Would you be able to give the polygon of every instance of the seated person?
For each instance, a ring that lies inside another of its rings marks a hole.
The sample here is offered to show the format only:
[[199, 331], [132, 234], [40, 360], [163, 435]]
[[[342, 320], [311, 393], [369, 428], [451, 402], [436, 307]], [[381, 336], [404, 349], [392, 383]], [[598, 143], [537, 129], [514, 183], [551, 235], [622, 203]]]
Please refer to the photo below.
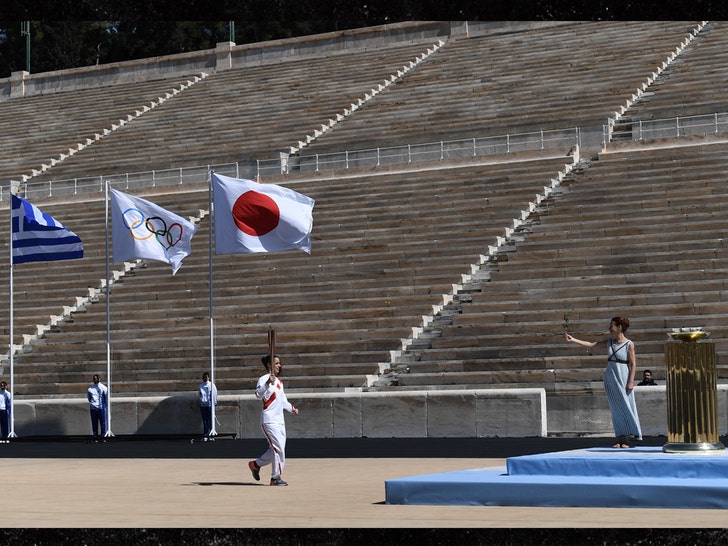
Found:
[[657, 385], [657, 384], [653, 379], [651, 370], [648, 369], [643, 371], [643, 380], [636, 385], [640, 386], [646, 386]]

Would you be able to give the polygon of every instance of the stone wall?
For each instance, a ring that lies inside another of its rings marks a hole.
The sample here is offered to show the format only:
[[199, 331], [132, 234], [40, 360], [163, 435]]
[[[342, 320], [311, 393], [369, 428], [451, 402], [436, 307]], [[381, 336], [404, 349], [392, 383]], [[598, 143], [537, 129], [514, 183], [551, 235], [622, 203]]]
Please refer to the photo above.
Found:
[[[298, 417], [286, 413], [288, 435], [297, 438], [388, 438], [463, 437], [611, 436], [613, 432], [607, 400], [603, 393], [547, 397], [543, 389], [444, 390], [399, 392], [359, 392], [326, 394], [290, 394], [289, 399], [301, 411]], [[197, 400], [193, 395], [149, 398], [112, 398], [112, 433], [119, 435], [144, 434], [195, 434], [203, 432]], [[18, 436], [83, 435], [90, 433], [90, 420], [87, 401], [81, 399], [45, 400], [15, 400], [15, 431]], [[261, 438], [259, 422], [260, 402], [254, 395], [221, 395], [216, 412], [218, 433], [233, 433], [242, 438]], [[667, 436], [666, 390], [664, 385], [637, 388], [635, 392], [643, 436]], [[728, 435], [728, 385], [718, 385], [718, 430], [720, 435]]]
[[[601, 392], [594, 395], [556, 396], [547, 398], [548, 434], [568, 436], [581, 435], [613, 435], [613, 430], [606, 396]], [[635, 395], [643, 436], [667, 436], [667, 405], [665, 384], [647, 387], [635, 387]], [[717, 385], [717, 406], [718, 431], [720, 435], [728, 434], [728, 385]]]
[[[362, 392], [327, 394], [303, 394], [289, 395], [289, 399], [301, 411], [297, 417], [286, 413], [288, 436], [299, 438], [414, 437], [521, 437], [544, 436], [546, 432], [546, 399], [544, 389], [416, 391], [395, 394]], [[203, 432], [197, 399], [193, 395], [150, 398], [111, 398], [111, 431], [116, 435], [143, 434], [194, 434]], [[90, 433], [90, 417], [86, 400], [15, 400], [15, 431], [18, 436], [83, 435]], [[218, 433], [234, 433], [241, 438], [261, 438], [259, 419], [261, 402], [252, 395], [221, 395], [216, 411]]]

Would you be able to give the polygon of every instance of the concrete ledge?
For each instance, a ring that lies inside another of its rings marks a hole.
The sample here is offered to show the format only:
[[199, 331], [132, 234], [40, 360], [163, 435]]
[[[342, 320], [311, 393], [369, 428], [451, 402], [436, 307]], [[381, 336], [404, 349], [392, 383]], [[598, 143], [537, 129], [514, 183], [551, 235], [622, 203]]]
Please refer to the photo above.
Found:
[[[544, 389], [526, 389], [439, 390], [395, 392], [366, 392], [289, 394], [290, 401], [302, 411], [299, 416], [286, 415], [289, 436], [299, 438], [358, 438], [531, 437], [552, 435], [577, 436], [611, 436], [613, 432], [606, 396], [600, 392], [546, 397]], [[119, 397], [112, 399], [111, 428], [115, 434], [193, 434], [202, 431], [197, 399], [191, 395], [141, 398]], [[15, 431], [20, 436], [53, 435], [83, 435], [90, 433], [90, 420], [87, 401], [80, 399], [44, 400], [21, 399], [15, 401]], [[241, 438], [257, 438], [261, 436], [259, 422], [260, 402], [252, 395], [221, 395], [216, 412], [218, 432], [235, 433]], [[635, 392], [643, 434], [647, 436], [667, 436], [666, 387], [659, 385], [651, 387], [637, 387]], [[728, 385], [720, 384], [717, 391], [719, 436], [728, 434]]]
[[[301, 412], [299, 416], [286, 415], [288, 436], [298, 438], [353, 438], [360, 437], [383, 438], [468, 437], [534, 437], [547, 435], [545, 389], [491, 389], [479, 390], [411, 391], [398, 393], [366, 392], [323, 394], [290, 394], [289, 399]], [[203, 433], [196, 396], [171, 396], [142, 398], [120, 397], [111, 399], [111, 431], [115, 434], [188, 434]], [[19, 436], [90, 434], [90, 419], [87, 401], [81, 399], [67, 400], [16, 400], [14, 404], [15, 414], [15, 432]], [[235, 433], [241, 438], [258, 438], [262, 435], [259, 424], [260, 402], [254, 395], [221, 395], [216, 409], [217, 431], [221, 433]]]
[[[549, 427], [548, 433], [559, 435], [613, 435], [613, 429], [606, 395], [601, 393], [554, 397], [547, 398], [547, 407]], [[667, 418], [666, 385], [659, 385], [647, 387], [635, 387], [636, 403], [643, 435], [650, 436], [667, 435]], [[717, 415], [719, 436], [728, 433], [728, 385], [720, 383], [717, 387], [717, 398], [718, 408]]]

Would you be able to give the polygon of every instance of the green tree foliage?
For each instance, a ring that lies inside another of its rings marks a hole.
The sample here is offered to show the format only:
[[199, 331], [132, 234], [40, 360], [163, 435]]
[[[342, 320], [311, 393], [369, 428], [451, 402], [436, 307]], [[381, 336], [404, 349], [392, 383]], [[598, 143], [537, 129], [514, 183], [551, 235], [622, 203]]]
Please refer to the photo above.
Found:
[[[149, 21], [31, 21], [30, 68], [35, 73], [159, 56], [214, 48], [217, 43], [230, 40], [230, 21]], [[273, 19], [266, 21], [252, 20], [235, 22], [235, 42], [240, 44], [326, 32], [336, 28], [330, 21], [304, 22], [285, 22]], [[8, 77], [13, 72], [26, 69], [26, 38], [21, 35], [21, 21], [0, 21], [0, 78]]]
[[[30, 68], [33, 73], [93, 65], [214, 48], [216, 43], [229, 40], [229, 25], [227, 21], [154, 21], [134, 23], [123, 22], [57, 21], [31, 21]], [[26, 38], [21, 35], [21, 21], [0, 21], [0, 77], [8, 77], [12, 72], [26, 69]]]
[[[20, 31], [21, 20], [31, 20], [31, 73], [41, 72], [215, 48], [216, 43], [230, 40], [229, 21], [235, 20], [235, 43], [240, 44], [257, 42], [415, 20], [534, 20], [682, 19], [686, 20], [725, 19], [728, 4], [701, 0], [627, 0], [616, 4], [610, 0], [576, 0], [566, 3], [555, 0], [454, 0], [450, 2], [431, 0], [363, 0], [359, 3], [348, 0], [226, 0], [217, 4], [208, 0], [157, 0], [153, 1], [79, 0], [68, 3], [55, 0], [39, 0], [33, 3], [33, 11], [22, 0], [1, 0], [0, 14], [10, 20], [0, 20], [0, 78], [8, 77], [13, 71], [24, 70], [26, 65], [26, 42]], [[168, 17], [184, 19], [169, 22]]]
[[102, 62], [113, 62], [151, 57], [214, 48], [216, 43], [229, 40], [228, 22], [210, 21], [162, 21], [130, 22], [120, 21], [109, 25], [107, 40], [103, 43], [106, 47], [105, 56]]

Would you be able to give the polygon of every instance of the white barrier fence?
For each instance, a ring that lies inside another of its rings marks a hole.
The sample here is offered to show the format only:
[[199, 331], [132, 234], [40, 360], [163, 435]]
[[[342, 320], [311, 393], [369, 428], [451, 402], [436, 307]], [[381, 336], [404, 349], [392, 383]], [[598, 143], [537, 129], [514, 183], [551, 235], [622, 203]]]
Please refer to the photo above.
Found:
[[619, 141], [632, 140], [637, 141], [710, 135], [715, 135], [728, 132], [728, 113], [711, 113], [713, 114], [668, 118], [653, 120], [634, 120], [622, 119], [613, 127], [610, 140], [609, 135], [609, 126], [604, 124], [603, 128], [605, 141]]
[[[290, 174], [314, 173], [324, 170], [338, 170], [372, 168], [429, 161], [440, 161], [534, 151], [544, 151], [567, 148], [580, 144], [580, 128], [571, 128], [563, 130], [542, 131], [427, 143], [299, 156], [281, 152], [277, 158], [245, 161], [214, 165], [77, 178], [61, 180], [13, 182], [17, 194], [29, 199], [54, 197], [103, 192], [107, 180], [117, 189], [130, 190], [154, 187], [206, 183], [209, 170], [232, 177], [259, 180], [269, 177]], [[0, 187], [0, 202], [6, 199], [7, 187]]]

